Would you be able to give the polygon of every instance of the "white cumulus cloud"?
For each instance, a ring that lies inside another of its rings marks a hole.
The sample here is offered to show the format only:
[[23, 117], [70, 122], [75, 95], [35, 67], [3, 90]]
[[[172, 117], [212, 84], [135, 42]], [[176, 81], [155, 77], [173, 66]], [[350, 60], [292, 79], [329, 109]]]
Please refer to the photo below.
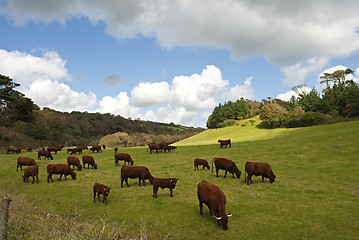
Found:
[[156, 82], [152, 83], [148, 82], [140, 82], [131, 92], [131, 98], [133, 102], [136, 106], [140, 106], [145, 107], [154, 105], [159, 104], [164, 104], [170, 101], [171, 100], [170, 87], [168, 83], [164, 81], [160, 82]]

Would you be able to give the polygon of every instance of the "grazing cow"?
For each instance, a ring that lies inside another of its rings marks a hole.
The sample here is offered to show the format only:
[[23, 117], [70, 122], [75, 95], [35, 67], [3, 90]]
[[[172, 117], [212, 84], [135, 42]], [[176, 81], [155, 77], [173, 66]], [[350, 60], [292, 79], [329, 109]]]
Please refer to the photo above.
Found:
[[30, 175], [33, 179], [32, 184], [34, 183], [34, 180], [36, 176], [37, 182], [38, 184], [38, 175], [39, 169], [38, 165], [32, 165], [27, 167], [24, 170], [23, 182], [27, 182], [28, 184]]
[[56, 147], [47, 147], [47, 151], [51, 152], [55, 152], [56, 155], [59, 150], [58, 147], [54, 146]]
[[143, 182], [144, 186], [146, 186], [145, 180], [148, 179], [152, 185], [153, 183], [153, 177], [149, 171], [150, 170], [146, 167], [140, 166], [129, 166], [123, 165], [121, 169], [121, 188], [123, 188], [123, 182], [124, 180], [129, 188], [128, 179], [128, 178], [132, 178], [131, 179], [135, 178], [139, 178], [139, 186], [141, 186], [141, 179]]
[[94, 154], [95, 150], [97, 153], [101, 152], [102, 154], [102, 147], [98, 145], [99, 146], [93, 146], [90, 148], [90, 152], [91, 150]]
[[158, 144], [149, 144], [148, 146], [150, 150], [150, 153], [152, 153], [152, 151], [156, 151], [157, 154], [158, 152], [163, 150], [166, 145], [162, 143]]
[[109, 194], [111, 188], [105, 185], [99, 183], [95, 183], [93, 186], [94, 200], [94, 204], [96, 201], [96, 193], [98, 197], [98, 201], [101, 202], [100, 200], [100, 194], [104, 195], [103, 196], [103, 200], [102, 203], [108, 204], [107, 203], [107, 197]]
[[234, 174], [236, 174], [236, 178], [240, 178], [241, 172], [233, 161], [225, 158], [214, 158], [212, 161], [212, 173], [213, 171], [213, 162], [215, 163], [216, 173], [217, 178], [218, 176], [218, 172], [220, 169], [225, 170], [224, 178], [226, 178], [227, 172], [232, 173], [233, 178], [234, 178]]
[[81, 171], [82, 169], [82, 165], [80, 164], [80, 160], [76, 157], [72, 156], [68, 156], [67, 159], [68, 165], [70, 166], [72, 165], [74, 171], [74, 167], [76, 166], [78, 171]]
[[95, 162], [94, 158], [91, 156], [84, 155], [82, 158], [83, 164], [84, 169], [87, 163], [88, 165], [88, 170], [89, 168], [89, 167], [91, 164], [92, 168], [97, 169], [97, 164]]
[[7, 154], [11, 153], [15, 153], [15, 149], [12, 147], [11, 147], [7, 149]]
[[133, 166], [134, 161], [133, 160], [129, 154], [123, 153], [115, 153], [115, 166], [119, 166], [119, 160], [124, 160], [124, 165], [126, 165], [126, 161], [127, 162]]
[[115, 147], [114, 150], [116, 154], [118, 150], [118, 147]]
[[17, 162], [17, 170], [15, 171], [18, 171], [19, 165], [21, 170], [22, 170], [22, 166], [26, 165], [27, 166], [36, 165], [36, 163], [34, 159], [33, 158], [23, 157], [19, 156], [21, 157], [18, 157]]
[[47, 167], [47, 174], [48, 172], [47, 180], [49, 184], [49, 182], [50, 178], [53, 183], [52, 175], [55, 174], [60, 174], [59, 182], [60, 181], [63, 174], [65, 177], [65, 181], [67, 181], [66, 176], [69, 175], [73, 178], [72, 179], [76, 180], [76, 173], [72, 170], [70, 166], [66, 164], [49, 164]]
[[160, 186], [162, 189], [167, 188], [169, 188], [170, 192], [170, 196], [173, 197], [172, 191], [175, 187], [177, 182], [179, 179], [175, 178], [154, 178], [153, 181], [153, 197], [156, 198], [157, 198], [157, 193]]
[[225, 140], [218, 140], [218, 141], [220, 144], [220, 148], [227, 147], [229, 145], [230, 148], [231, 146], [231, 140], [229, 139]]
[[[271, 183], [275, 181], [276, 174], [275, 176], [269, 164], [265, 163], [255, 162], [246, 162], [245, 167], [245, 180], [243, 181], [247, 182], [247, 185], [249, 185], [249, 181], [252, 183], [251, 177], [254, 175], [257, 176], [261, 175], [262, 177], [262, 183], [264, 182], [264, 178], [268, 178], [270, 182]], [[248, 175], [247, 179], [246, 177], [246, 172]]]
[[164, 145], [163, 150], [164, 152], [168, 151], [169, 152], [173, 150], [173, 151], [178, 148], [175, 146]]
[[76, 147], [71, 150], [71, 154], [70, 155], [76, 154], [77, 153], [82, 154], [82, 150], [84, 150], [80, 147]]
[[44, 160], [49, 159], [53, 160], [53, 156], [52, 156], [51, 152], [44, 150], [39, 150], [38, 153], [38, 157], [37, 159], [41, 160], [41, 156], [44, 156]]
[[16, 154], [20, 154], [21, 152], [21, 148], [16, 148], [15, 150]]
[[73, 148], [67, 148], [67, 154], [70, 153], [72, 153]]
[[28, 147], [27, 150], [27, 152], [32, 152], [32, 147]]
[[88, 146], [84, 145], [80, 145], [82, 146], [77, 146], [83, 149], [84, 150], [88, 150]]
[[204, 180], [203, 180], [198, 184], [197, 189], [197, 193], [199, 201], [200, 213], [200, 215], [203, 215], [203, 211], [202, 209], [204, 204], [208, 206], [210, 214], [210, 216], [214, 216], [216, 217], [218, 226], [222, 225], [224, 231], [228, 229], [228, 217], [232, 216], [231, 214], [227, 214], [226, 211], [225, 204], [226, 206], [226, 198], [224, 194], [221, 190], [220, 188], [215, 185]]
[[194, 160], [194, 170], [199, 170], [198, 167], [200, 165], [202, 166], [202, 170], [204, 170], [206, 167], [209, 171], [210, 169], [210, 167], [207, 161], [208, 160], [202, 159], [197, 158], [195, 159]]

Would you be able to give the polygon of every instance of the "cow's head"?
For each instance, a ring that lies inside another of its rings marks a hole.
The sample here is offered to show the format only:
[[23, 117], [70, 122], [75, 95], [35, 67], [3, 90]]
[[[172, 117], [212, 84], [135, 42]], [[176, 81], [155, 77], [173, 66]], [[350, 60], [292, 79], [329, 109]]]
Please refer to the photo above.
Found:
[[104, 195], [107, 197], [108, 196], [111, 189], [111, 188], [106, 186], [104, 189]]
[[241, 174], [241, 171], [239, 170], [235, 173], [237, 178], [240, 178]]
[[176, 184], [179, 179], [175, 178], [173, 178], [169, 181], [171, 181], [172, 187], [173, 188], [175, 188]]
[[228, 218], [232, 216], [232, 214], [227, 214], [226, 216], [222, 217], [216, 217], [217, 221], [220, 222], [221, 226], [222, 224], [223, 230], [228, 230]]
[[94, 164], [94, 168], [97, 169], [97, 164]]
[[[72, 179], [76, 180], [76, 173], [72, 171], [70, 174], [72, 178]], [[71, 170], [72, 170], [72, 169], [71, 168]]]
[[269, 178], [270, 183], [275, 182], [276, 174], [275, 176], [272, 172], [272, 174]]
[[82, 170], [82, 165], [80, 163], [77, 167], [79, 172], [80, 171]]

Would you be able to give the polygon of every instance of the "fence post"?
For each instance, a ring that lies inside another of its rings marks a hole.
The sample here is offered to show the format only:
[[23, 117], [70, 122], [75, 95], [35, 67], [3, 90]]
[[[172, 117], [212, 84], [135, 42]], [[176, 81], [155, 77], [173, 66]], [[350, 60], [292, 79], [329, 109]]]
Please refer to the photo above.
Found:
[[4, 197], [2, 201], [1, 212], [0, 232], [0, 239], [2, 240], [6, 239], [6, 230], [8, 218], [8, 212], [10, 201], [11, 201], [9, 197]]

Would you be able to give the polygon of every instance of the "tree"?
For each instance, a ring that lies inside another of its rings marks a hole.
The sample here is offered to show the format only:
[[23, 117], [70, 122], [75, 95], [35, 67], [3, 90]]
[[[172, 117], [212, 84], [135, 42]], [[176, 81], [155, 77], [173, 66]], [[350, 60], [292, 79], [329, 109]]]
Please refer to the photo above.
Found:
[[327, 87], [328, 89], [329, 87], [329, 83], [331, 82], [335, 85], [343, 85], [347, 84], [350, 80], [347, 80], [347, 75], [352, 74], [354, 71], [350, 69], [345, 69], [347, 70], [338, 70], [332, 73], [324, 73], [324, 75], [320, 77], [320, 79], [324, 79], [320, 82], [321, 84], [325, 83]]
[[11, 78], [0, 74], [0, 114], [1, 112], [0, 119], [0, 126], [8, 126], [12, 125], [16, 121], [31, 121], [34, 119], [33, 110], [40, 109], [33, 102], [33, 101], [25, 96], [20, 92], [13, 89], [21, 85], [13, 82]]
[[275, 103], [270, 103], [268, 104], [263, 106], [260, 111], [260, 119], [263, 121], [267, 128], [269, 128], [284, 127], [286, 124], [288, 112], [285, 108]]

